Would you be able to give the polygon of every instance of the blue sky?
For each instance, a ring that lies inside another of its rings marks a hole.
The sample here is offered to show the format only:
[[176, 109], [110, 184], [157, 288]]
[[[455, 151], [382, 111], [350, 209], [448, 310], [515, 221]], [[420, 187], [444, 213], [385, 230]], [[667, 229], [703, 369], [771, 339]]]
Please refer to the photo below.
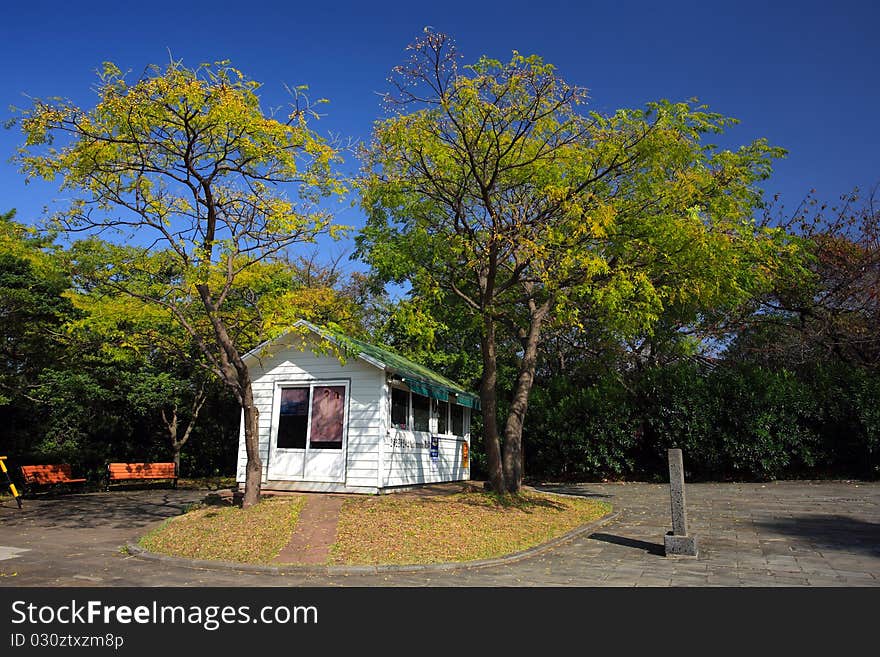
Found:
[[[5, 5], [0, 16], [0, 59], [3, 63], [0, 114], [9, 119], [8, 106], [27, 104], [25, 96], [67, 96], [82, 104], [92, 103], [96, 68], [107, 59], [138, 74], [150, 63], [166, 63], [169, 51], [189, 65], [225, 59], [264, 85], [262, 94], [267, 106], [285, 103], [284, 85], [308, 84], [313, 95], [328, 98], [327, 116], [313, 126], [320, 132], [333, 132], [355, 140], [368, 138], [371, 124], [381, 113], [378, 95], [392, 66], [404, 60], [404, 47], [428, 25], [454, 36], [466, 62], [485, 54], [504, 60], [512, 50], [542, 55], [567, 80], [589, 88], [593, 109], [608, 111], [661, 98], [680, 100], [696, 97], [714, 110], [741, 120], [724, 141], [731, 147], [762, 136], [790, 151], [764, 187], [769, 194], [779, 193], [785, 206], [792, 209], [811, 188], [829, 201], [857, 186], [864, 189], [880, 182], [880, 130], [876, 125], [880, 101], [880, 39], [876, 37], [880, 8], [869, 2], [611, 2], [395, 2], [234, 2], [109, 2], [32, 0]], [[55, 187], [39, 184], [26, 185], [9, 158], [21, 140], [14, 130], [0, 130], [0, 212], [17, 207], [19, 221], [35, 221], [57, 195]], [[339, 221], [356, 225], [363, 220], [356, 209], [340, 207]]]

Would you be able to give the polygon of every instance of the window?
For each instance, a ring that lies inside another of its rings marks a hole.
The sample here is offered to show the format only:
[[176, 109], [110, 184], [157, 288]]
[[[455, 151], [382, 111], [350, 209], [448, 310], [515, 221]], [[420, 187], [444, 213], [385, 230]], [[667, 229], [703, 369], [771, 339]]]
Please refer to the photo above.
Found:
[[430, 403], [430, 398], [412, 392], [413, 422], [413, 429], [416, 431], [429, 431]]
[[453, 404], [451, 407], [451, 415], [452, 433], [457, 436], [464, 436], [464, 411], [463, 407], [457, 404]]
[[408, 391], [398, 388], [392, 388], [391, 395], [391, 419], [392, 427], [399, 429], [408, 429], [408, 401], [409, 395]]
[[309, 445], [311, 449], [342, 449], [343, 435], [345, 393], [345, 386], [315, 386], [312, 406]]
[[308, 440], [309, 449], [330, 449], [341, 450], [343, 445], [346, 395], [346, 387], [342, 385], [314, 385], [309, 387], [282, 387], [280, 394], [280, 401], [276, 447], [280, 449], [305, 449]]
[[[391, 422], [393, 429], [410, 429], [414, 431], [431, 432], [431, 408], [436, 403], [437, 422], [436, 429], [437, 433], [447, 435], [451, 432], [460, 436], [464, 436], [464, 420], [463, 407], [444, 401], [432, 401], [429, 397], [400, 388], [391, 387]], [[412, 414], [411, 421], [409, 416], [410, 406]]]
[[293, 449], [304, 449], [306, 445], [306, 438], [308, 430], [308, 416], [310, 397], [310, 388], [283, 388], [281, 392], [281, 400], [277, 440], [276, 444], [278, 448]]
[[438, 428], [437, 430], [439, 434], [447, 434], [448, 430], [448, 418], [449, 404], [445, 401], [437, 401], [438, 421]]

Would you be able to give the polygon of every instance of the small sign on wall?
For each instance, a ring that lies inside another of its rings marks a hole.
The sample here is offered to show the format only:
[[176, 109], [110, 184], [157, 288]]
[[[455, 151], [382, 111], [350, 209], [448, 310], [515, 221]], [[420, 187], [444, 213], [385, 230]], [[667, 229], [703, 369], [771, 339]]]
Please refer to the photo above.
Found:
[[435, 461], [439, 459], [439, 436], [431, 436], [430, 441], [430, 455], [431, 459]]
[[466, 442], [462, 442], [462, 468], [469, 468], [469, 444]]

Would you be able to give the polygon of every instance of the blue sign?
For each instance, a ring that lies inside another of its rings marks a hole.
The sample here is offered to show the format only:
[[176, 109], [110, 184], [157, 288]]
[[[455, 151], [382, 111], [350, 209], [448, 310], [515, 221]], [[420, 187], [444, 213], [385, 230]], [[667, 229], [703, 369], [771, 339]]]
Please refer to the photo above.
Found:
[[438, 460], [439, 456], [439, 436], [431, 436], [430, 441], [430, 457], [434, 460]]

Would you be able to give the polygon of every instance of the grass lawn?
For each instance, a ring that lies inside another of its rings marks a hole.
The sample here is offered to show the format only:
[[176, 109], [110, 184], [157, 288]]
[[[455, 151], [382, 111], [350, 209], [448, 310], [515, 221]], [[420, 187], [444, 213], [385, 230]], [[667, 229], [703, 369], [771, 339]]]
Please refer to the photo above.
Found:
[[170, 519], [138, 541], [143, 548], [158, 553], [196, 559], [222, 560], [257, 564], [270, 562], [288, 542], [305, 499], [302, 495], [280, 499], [268, 499], [253, 507], [246, 509], [213, 506], [199, 507], [184, 514]]
[[[604, 502], [527, 491], [518, 496], [497, 496], [478, 489], [450, 494], [424, 495], [405, 493], [377, 496], [352, 497], [345, 502], [340, 515], [336, 540], [330, 551], [329, 564], [420, 564], [476, 560], [500, 556], [533, 547], [608, 514], [612, 507]], [[265, 500], [255, 507], [244, 510], [237, 507], [201, 507], [166, 522], [141, 540], [141, 546], [151, 551], [190, 558], [224, 560], [245, 563], [267, 563], [272, 561], [289, 540], [305, 498], [297, 496]]]
[[338, 564], [421, 564], [477, 560], [513, 553], [538, 545], [609, 513], [612, 507], [605, 502], [552, 495], [528, 491], [516, 496], [501, 496], [476, 490], [467, 492], [429, 497], [415, 497], [392, 495], [349, 500], [344, 506], [340, 518], [336, 543], [332, 549], [332, 562]]

